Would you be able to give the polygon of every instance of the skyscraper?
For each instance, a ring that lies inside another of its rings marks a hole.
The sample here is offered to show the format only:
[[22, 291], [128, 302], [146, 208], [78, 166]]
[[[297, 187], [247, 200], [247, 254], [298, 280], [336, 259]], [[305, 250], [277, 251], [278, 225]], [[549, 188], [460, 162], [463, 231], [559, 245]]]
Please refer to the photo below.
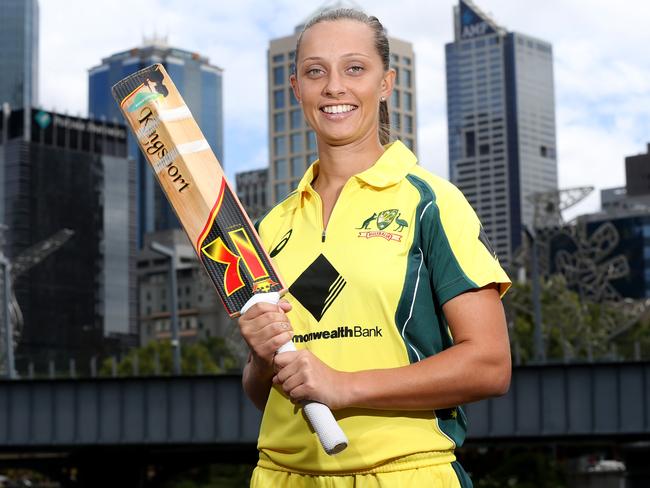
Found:
[[521, 242], [522, 225], [532, 226], [534, 206], [529, 198], [533, 193], [557, 190], [557, 169], [552, 47], [549, 43], [523, 34], [506, 31], [470, 1], [461, 0], [454, 10], [455, 39], [446, 45], [446, 64], [450, 179], [461, 189], [477, 212], [503, 264], [508, 264]]
[[[294, 189], [307, 168], [317, 157], [317, 146], [315, 134], [305, 122], [301, 108], [294, 96], [288, 79], [294, 68], [294, 61], [296, 41], [304, 25], [309, 18], [297, 25], [292, 35], [271, 40], [267, 55], [268, 77], [269, 137], [269, 204], [273, 205]], [[391, 55], [391, 65], [397, 72], [395, 87], [389, 105], [391, 125], [391, 138], [402, 140], [407, 146], [415, 151], [417, 147], [416, 127], [415, 62], [414, 52], [410, 43], [389, 36]], [[339, 2], [337, 4], [319, 9], [310, 18], [324, 10], [346, 6]]]
[[7, 102], [14, 108], [30, 107], [38, 104], [38, 71], [39, 9], [37, 0], [1, 0], [0, 5], [0, 104]]
[[[18, 365], [23, 369], [26, 362], [40, 363], [39, 368], [43, 372], [48, 360], [56, 360], [61, 368], [70, 359], [75, 359], [80, 368], [87, 369], [91, 357], [109, 352], [109, 347], [133, 343], [136, 332], [136, 295], [134, 206], [135, 174], [133, 164], [126, 156], [126, 129], [123, 125], [35, 110], [18, 109], [0, 117], [0, 164], [4, 169], [0, 183], [3, 190], [4, 209], [2, 220], [7, 226], [5, 247], [7, 255], [25, 269], [14, 281], [15, 293], [24, 318], [17, 354]], [[17, 258], [63, 229], [71, 229], [75, 234], [50, 256], [25, 262]]]
[[[140, 69], [155, 63], [163, 64], [181, 93], [211, 147], [223, 166], [223, 128], [222, 69], [210, 64], [208, 58], [195, 53], [168, 46], [164, 40], [156, 39], [147, 39], [143, 46], [118, 53], [103, 59], [101, 65], [89, 69], [89, 99], [88, 110], [91, 117], [123, 120], [118, 108], [111, 95], [111, 88], [116, 82]], [[136, 170], [137, 204], [137, 225], [138, 247], [143, 246], [145, 233], [154, 231], [180, 227], [179, 222], [156, 181], [154, 176], [131, 134], [129, 133], [128, 154], [137, 161]]]

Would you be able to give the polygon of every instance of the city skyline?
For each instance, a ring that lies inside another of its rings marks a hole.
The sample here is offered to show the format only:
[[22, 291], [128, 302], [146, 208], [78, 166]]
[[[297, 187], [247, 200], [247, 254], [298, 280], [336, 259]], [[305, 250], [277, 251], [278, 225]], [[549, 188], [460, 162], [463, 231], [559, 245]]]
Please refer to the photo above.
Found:
[[[266, 50], [270, 39], [285, 35], [321, 5], [321, 1], [262, 3], [254, 0], [234, 5], [211, 5], [198, 1], [115, 2], [103, 5], [101, 10], [80, 1], [41, 0], [41, 20], [40, 101], [44, 108], [83, 114], [87, 103], [87, 70], [111, 53], [141, 45], [143, 36], [167, 35], [169, 44], [207, 55], [211, 63], [224, 69], [225, 161], [230, 179], [238, 171], [262, 167], [268, 163], [267, 117]], [[650, 17], [650, 5], [639, 1], [627, 1], [623, 7], [602, 1], [547, 2], [543, 5], [529, 2], [513, 4], [502, 0], [483, 0], [475, 3], [508, 30], [526, 33], [546, 40], [554, 46], [559, 176], [560, 188], [593, 184], [598, 189], [624, 184], [624, 156], [644, 152], [650, 132], [650, 96], [650, 65], [638, 59], [638, 50], [648, 38], [643, 19]], [[452, 8], [458, 2], [449, 0], [431, 5], [415, 1], [406, 1], [397, 6], [390, 2], [356, 2], [383, 21], [390, 35], [413, 43], [416, 55], [419, 155], [423, 166], [447, 178], [447, 140], [444, 57], [444, 44], [453, 39]], [[594, 211], [598, 205], [598, 191], [574, 212]]]

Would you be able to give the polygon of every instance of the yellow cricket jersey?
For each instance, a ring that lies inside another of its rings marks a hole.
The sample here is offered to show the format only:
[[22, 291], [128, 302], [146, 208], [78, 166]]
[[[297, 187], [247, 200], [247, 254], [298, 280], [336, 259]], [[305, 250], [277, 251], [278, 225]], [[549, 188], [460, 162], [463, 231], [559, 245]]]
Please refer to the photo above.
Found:
[[[296, 190], [266, 214], [257, 225], [262, 240], [289, 288], [287, 298], [294, 308], [288, 315], [295, 333], [294, 342], [298, 349], [306, 348], [331, 367], [344, 371], [401, 367], [436, 354], [454, 344], [441, 308], [447, 301], [465, 291], [498, 282], [503, 294], [511, 283], [500, 266], [474, 211], [456, 187], [416, 165], [416, 156], [399, 141], [391, 144], [373, 167], [349, 179], [338, 198], [326, 230], [323, 226], [321, 199], [311, 186], [318, 162], [309, 168]], [[440, 463], [453, 461], [453, 449], [463, 442], [467, 425], [461, 408], [432, 411], [400, 411], [351, 408], [333, 412], [349, 439], [349, 448], [334, 456], [327, 456], [300, 410], [276, 387], [271, 389], [263, 417], [259, 439], [260, 465], [308, 473], [336, 473], [365, 471], [397, 458], [413, 459], [415, 463], [422, 457], [439, 456]]]

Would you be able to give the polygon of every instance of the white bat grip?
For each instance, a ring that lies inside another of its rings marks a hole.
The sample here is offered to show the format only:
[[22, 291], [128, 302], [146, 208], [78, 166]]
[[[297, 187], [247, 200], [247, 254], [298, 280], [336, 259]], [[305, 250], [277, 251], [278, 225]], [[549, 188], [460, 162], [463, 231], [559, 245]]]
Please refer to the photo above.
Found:
[[[327, 454], [332, 455], [342, 451], [348, 446], [348, 440], [345, 434], [338, 424], [331, 411], [326, 405], [318, 402], [311, 401], [304, 404], [303, 409], [313, 429], [316, 433], [323, 447]], [[262, 302], [277, 304], [280, 298], [279, 292], [254, 294], [241, 309], [242, 314], [255, 304]], [[277, 353], [296, 351], [296, 347], [291, 340], [278, 349]]]

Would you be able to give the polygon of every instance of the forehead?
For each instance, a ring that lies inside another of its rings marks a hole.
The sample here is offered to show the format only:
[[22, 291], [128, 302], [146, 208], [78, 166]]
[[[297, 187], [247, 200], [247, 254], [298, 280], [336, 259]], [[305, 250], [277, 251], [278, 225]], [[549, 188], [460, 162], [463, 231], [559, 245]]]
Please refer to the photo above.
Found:
[[330, 55], [340, 54], [353, 52], [365, 54], [369, 56], [374, 54], [378, 56], [375, 46], [374, 32], [370, 26], [359, 21], [347, 19], [319, 22], [304, 32], [300, 46], [299, 55], [301, 59], [312, 56], [323, 57]]

